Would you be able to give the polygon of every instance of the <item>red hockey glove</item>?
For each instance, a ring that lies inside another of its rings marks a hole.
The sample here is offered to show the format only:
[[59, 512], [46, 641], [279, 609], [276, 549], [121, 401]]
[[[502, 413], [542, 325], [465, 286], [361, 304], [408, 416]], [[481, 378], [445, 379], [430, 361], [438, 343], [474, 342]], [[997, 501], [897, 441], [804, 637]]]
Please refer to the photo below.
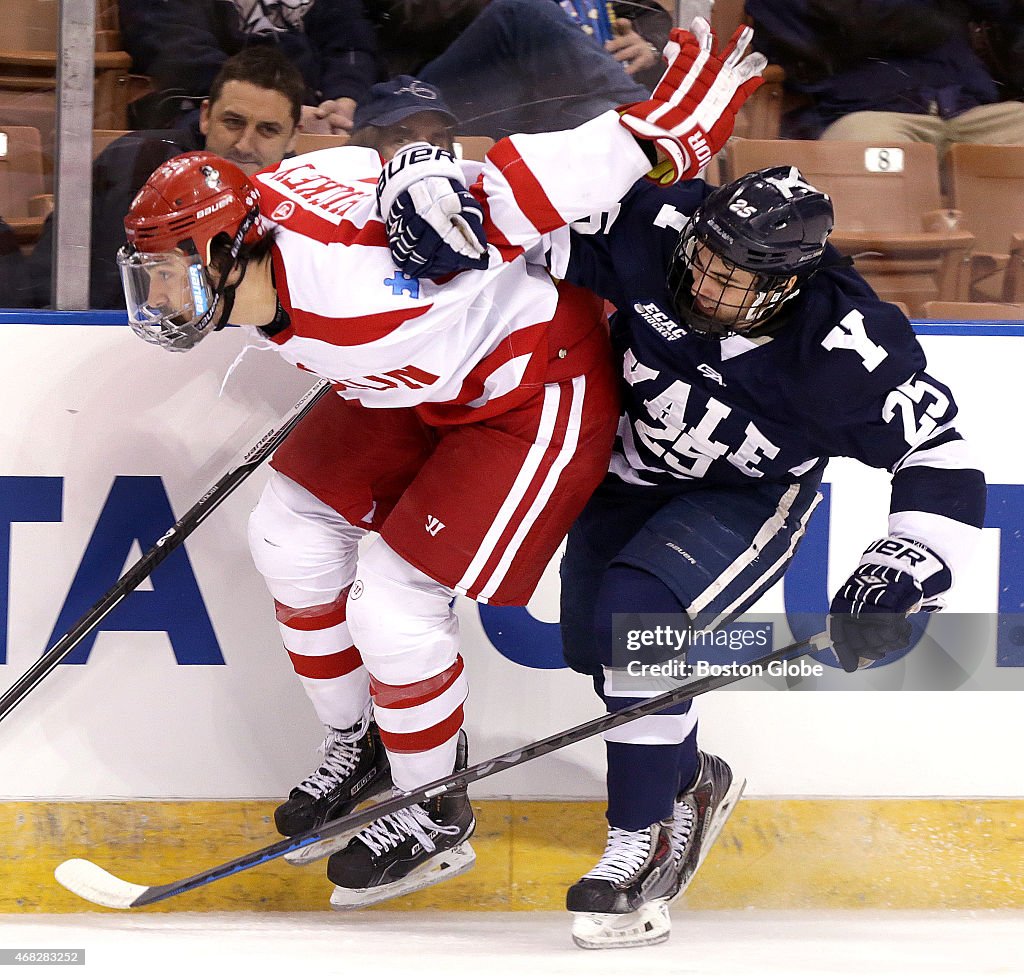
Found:
[[715, 55], [715, 37], [707, 21], [696, 17], [689, 32], [677, 28], [672, 30], [663, 54], [668, 66], [650, 100], [633, 104], [621, 111], [621, 123], [638, 139], [653, 140], [666, 159], [647, 175], [653, 182], [666, 185], [694, 177], [724, 145], [732, 132], [738, 110], [763, 82], [759, 75], [768, 62], [762, 54], [743, 55], [753, 34], [749, 26], [738, 29], [725, 49]]

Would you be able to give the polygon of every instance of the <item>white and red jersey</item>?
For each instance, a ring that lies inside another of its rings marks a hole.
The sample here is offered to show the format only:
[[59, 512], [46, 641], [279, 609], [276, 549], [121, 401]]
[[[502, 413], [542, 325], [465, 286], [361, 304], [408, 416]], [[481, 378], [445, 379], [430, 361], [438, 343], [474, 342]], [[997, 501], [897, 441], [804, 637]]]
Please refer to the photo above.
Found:
[[[374, 150], [351, 147], [325, 150], [287, 160], [256, 175], [263, 216], [279, 229], [273, 255], [275, 285], [291, 325], [271, 338], [287, 361], [335, 382], [340, 395], [380, 408], [438, 405], [447, 421], [486, 415], [517, 403], [519, 391], [583, 369], [566, 353], [594, 327], [595, 318], [555, 314], [560, 295], [543, 263], [543, 235], [570, 222], [612, 207], [651, 164], [614, 113], [608, 113], [570, 132], [513, 136], [494, 145], [484, 163], [463, 163], [467, 179], [484, 208], [489, 247], [489, 268], [463, 272], [442, 283], [403, 277], [393, 262], [374, 193], [383, 162]], [[558, 323], [557, 336], [549, 335], [552, 318]]]

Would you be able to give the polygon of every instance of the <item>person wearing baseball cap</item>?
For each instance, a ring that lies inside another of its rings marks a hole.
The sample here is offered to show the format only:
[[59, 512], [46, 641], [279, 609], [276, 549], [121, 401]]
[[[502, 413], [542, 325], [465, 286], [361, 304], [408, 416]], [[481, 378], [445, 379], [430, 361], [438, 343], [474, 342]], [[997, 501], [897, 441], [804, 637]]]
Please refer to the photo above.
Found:
[[399, 75], [389, 81], [375, 84], [367, 97], [358, 105], [354, 119], [354, 128], [349, 145], [364, 146], [377, 149], [385, 159], [392, 158], [400, 147], [412, 142], [423, 141], [453, 152], [453, 129], [456, 119], [437, 88], [410, 75]]

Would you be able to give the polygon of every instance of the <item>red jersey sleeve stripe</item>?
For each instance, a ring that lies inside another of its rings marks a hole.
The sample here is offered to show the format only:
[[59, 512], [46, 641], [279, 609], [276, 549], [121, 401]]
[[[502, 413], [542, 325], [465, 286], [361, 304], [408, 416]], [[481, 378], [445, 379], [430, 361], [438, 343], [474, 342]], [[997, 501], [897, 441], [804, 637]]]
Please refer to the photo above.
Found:
[[356, 317], [328, 317], [295, 307], [291, 298], [286, 268], [277, 248], [272, 249], [272, 261], [279, 300], [291, 319], [288, 327], [268, 337], [271, 342], [279, 345], [296, 335], [330, 337], [330, 344], [341, 347], [356, 346], [376, 341], [388, 335], [404, 323], [425, 313], [432, 307], [432, 303], [418, 307]]
[[[520, 246], [511, 244], [502, 231], [494, 221], [491, 212], [489, 199], [483, 188], [482, 176], [471, 186], [470, 191], [481, 207], [483, 215], [483, 225], [488, 244], [497, 248], [504, 262], [510, 262], [524, 253], [524, 249]], [[435, 281], [443, 282], [439, 279]]]
[[[292, 333], [298, 335], [329, 336], [331, 345], [340, 347], [355, 346], [372, 343], [387, 336], [408, 321], [416, 318], [429, 310], [429, 306], [350, 318], [321, 316], [301, 309], [288, 309], [292, 322]], [[269, 338], [274, 342], [281, 336], [287, 338], [283, 332]]]
[[387, 246], [388, 241], [384, 223], [378, 220], [370, 220], [363, 227], [347, 220], [336, 224], [321, 217], [311, 210], [297, 208], [294, 214], [280, 224], [285, 228], [325, 244], [359, 245], [373, 247]]
[[520, 155], [510, 139], [503, 139], [488, 151], [487, 160], [495, 166], [507, 182], [521, 212], [541, 234], [563, 225], [565, 221], [553, 205], [539, 182]]

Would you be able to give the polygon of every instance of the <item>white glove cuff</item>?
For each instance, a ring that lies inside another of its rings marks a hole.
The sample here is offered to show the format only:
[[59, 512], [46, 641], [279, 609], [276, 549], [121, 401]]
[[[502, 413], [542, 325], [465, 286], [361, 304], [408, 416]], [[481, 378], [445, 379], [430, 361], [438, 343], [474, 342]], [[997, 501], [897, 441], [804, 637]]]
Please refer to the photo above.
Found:
[[926, 599], [933, 599], [950, 588], [952, 582], [950, 569], [944, 560], [926, 545], [909, 538], [891, 536], [872, 542], [861, 557], [861, 563], [872, 563], [892, 568], [910, 575], [919, 583]]
[[461, 186], [465, 186], [464, 176], [461, 169], [450, 152], [422, 141], [405, 147], [385, 165], [378, 182], [377, 192], [380, 215], [386, 219], [395, 200], [413, 184], [427, 177], [440, 177], [456, 181]]

